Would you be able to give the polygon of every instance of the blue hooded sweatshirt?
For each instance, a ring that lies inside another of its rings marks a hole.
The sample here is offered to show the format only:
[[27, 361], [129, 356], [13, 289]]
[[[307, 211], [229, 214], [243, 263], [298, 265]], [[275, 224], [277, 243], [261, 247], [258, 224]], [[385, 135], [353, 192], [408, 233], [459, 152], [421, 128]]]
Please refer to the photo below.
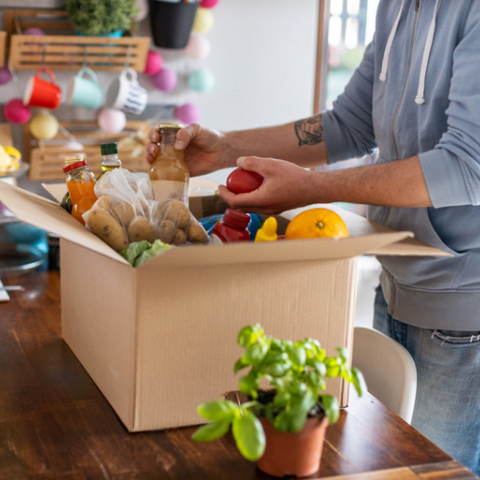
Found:
[[378, 6], [375, 36], [343, 94], [335, 102], [332, 110], [322, 114], [326, 142], [330, 162], [362, 156], [378, 147], [378, 163], [391, 162], [418, 154], [433, 208], [391, 208], [368, 206], [368, 215], [370, 219], [395, 229], [412, 231], [418, 239], [452, 254], [452, 257], [378, 257], [382, 265], [381, 283], [390, 314], [398, 320], [419, 327], [455, 330], [480, 330], [480, 0], [382, 0]]

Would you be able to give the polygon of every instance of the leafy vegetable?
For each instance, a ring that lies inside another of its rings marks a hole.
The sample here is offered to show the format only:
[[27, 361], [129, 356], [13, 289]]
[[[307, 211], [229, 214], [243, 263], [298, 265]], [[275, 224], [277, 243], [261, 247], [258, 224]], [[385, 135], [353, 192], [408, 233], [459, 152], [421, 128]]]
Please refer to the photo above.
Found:
[[160, 254], [173, 246], [168, 244], [167, 244], [158, 239], [152, 244], [146, 240], [130, 243], [128, 247], [120, 252], [121, 255], [135, 267], [141, 265], [152, 258]]

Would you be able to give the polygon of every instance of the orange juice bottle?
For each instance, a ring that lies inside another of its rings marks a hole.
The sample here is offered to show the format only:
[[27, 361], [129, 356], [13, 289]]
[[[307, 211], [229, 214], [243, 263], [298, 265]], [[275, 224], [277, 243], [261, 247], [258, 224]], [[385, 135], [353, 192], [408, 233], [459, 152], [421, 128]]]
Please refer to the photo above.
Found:
[[72, 206], [72, 210], [71, 214], [80, 222], [85, 225], [82, 215], [92, 208], [97, 199], [94, 189], [96, 181], [94, 174], [89, 170], [87, 162], [82, 155], [65, 156], [65, 167], [62, 169], [67, 176], [66, 183], [70, 195]]

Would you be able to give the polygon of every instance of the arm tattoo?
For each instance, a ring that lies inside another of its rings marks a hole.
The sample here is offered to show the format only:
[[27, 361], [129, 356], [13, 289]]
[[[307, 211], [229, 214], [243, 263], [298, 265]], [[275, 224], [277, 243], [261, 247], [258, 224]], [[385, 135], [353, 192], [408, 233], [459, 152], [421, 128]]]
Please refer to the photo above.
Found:
[[321, 113], [312, 117], [302, 120], [295, 122], [294, 126], [296, 135], [299, 140], [299, 146], [308, 145], [315, 145], [324, 142], [324, 136], [323, 123]]

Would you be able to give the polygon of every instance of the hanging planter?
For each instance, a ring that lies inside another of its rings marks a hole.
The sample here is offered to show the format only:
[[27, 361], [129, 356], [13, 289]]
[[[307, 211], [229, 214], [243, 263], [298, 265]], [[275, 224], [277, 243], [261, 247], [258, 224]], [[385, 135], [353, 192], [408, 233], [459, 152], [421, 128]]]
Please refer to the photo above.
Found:
[[151, 28], [154, 44], [159, 47], [173, 49], [182, 49], [186, 47], [191, 33], [197, 10], [198, 2], [178, 2], [174, 3], [160, 0], [149, 0]]

